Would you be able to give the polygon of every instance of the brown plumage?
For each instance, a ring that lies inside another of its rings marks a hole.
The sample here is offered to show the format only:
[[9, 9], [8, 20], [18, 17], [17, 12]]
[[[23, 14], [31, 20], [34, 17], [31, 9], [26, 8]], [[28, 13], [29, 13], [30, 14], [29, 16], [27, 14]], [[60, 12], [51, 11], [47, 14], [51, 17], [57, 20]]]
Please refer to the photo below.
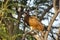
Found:
[[25, 23], [27, 23], [32, 29], [33, 30], [43, 31], [44, 29], [44, 27], [41, 22], [39, 22], [37, 17], [35, 16], [31, 16], [27, 14], [26, 14], [24, 19]]

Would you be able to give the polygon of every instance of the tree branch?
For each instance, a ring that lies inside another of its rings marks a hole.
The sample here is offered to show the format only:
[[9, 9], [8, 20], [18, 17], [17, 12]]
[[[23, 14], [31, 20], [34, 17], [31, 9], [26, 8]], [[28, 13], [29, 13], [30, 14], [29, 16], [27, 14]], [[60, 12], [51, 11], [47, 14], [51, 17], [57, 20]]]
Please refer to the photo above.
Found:
[[41, 18], [40, 16], [40, 22], [42, 20], [46, 13], [47, 12], [53, 7], [53, 4], [50, 6], [45, 10], [44, 11], [42, 14]]
[[48, 35], [51, 29], [53, 23], [55, 19], [59, 13], [59, 9], [56, 8], [56, 0], [53, 0], [53, 6], [55, 10], [55, 14], [54, 15], [50, 21], [50, 22], [47, 29], [49, 31], [46, 31], [46, 33], [44, 37], [45, 40], [47, 40]]
[[51, 29], [53, 23], [58, 14], [59, 11], [57, 11], [50, 21], [50, 22], [47, 29], [49, 31], [46, 31], [46, 33], [44, 37], [45, 40], [47, 40], [48, 34]]

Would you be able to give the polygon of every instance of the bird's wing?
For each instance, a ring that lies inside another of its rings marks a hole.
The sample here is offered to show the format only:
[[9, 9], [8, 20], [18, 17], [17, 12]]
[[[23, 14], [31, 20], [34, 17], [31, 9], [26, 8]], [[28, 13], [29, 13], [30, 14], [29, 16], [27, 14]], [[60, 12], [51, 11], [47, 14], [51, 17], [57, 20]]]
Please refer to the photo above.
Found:
[[37, 18], [32, 16], [33, 17], [29, 17], [29, 24], [32, 26], [36, 26], [40, 23], [39, 22]]
[[37, 18], [33, 17], [29, 18], [29, 25], [33, 27], [35, 29], [36, 29], [40, 31], [44, 29], [43, 25], [41, 25], [43, 24], [39, 22]]

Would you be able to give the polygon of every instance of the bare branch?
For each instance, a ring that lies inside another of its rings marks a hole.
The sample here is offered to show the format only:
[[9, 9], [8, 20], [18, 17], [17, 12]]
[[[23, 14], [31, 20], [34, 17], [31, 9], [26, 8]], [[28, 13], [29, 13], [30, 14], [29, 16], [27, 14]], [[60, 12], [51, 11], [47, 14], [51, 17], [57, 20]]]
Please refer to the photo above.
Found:
[[56, 0], [53, 0], [53, 6], [55, 10], [55, 14], [54, 15], [50, 21], [50, 22], [47, 29], [48, 31], [47, 30], [44, 38], [46, 40], [47, 40], [48, 35], [51, 29], [53, 23], [55, 19], [59, 13], [59, 11], [56, 6]]
[[44, 11], [42, 14], [41, 18], [40, 16], [40, 22], [42, 20], [46, 13], [47, 12], [54, 6], [52, 5], [50, 6], [45, 10]]
[[29, 34], [33, 36], [37, 34], [35, 33], [31, 33], [34, 31], [29, 31], [31, 32], [25, 32], [23, 35], [21, 40], [25, 40], [26, 35]]
[[47, 30], [44, 38], [46, 40], [47, 40], [48, 34], [51, 29], [53, 23], [58, 14], [59, 11], [57, 11], [50, 21], [50, 22], [47, 29], [48, 31]]
[[59, 26], [59, 30], [57, 34], [56, 40], [60, 40], [60, 28]]

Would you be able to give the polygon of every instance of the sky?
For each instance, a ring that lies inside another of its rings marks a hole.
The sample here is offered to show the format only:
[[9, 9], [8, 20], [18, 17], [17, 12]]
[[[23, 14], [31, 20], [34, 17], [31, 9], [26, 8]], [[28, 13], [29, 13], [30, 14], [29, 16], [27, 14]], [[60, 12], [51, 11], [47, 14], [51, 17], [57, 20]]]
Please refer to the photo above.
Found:
[[[55, 18], [59, 21], [54, 21], [53, 25], [51, 26], [59, 26], [60, 24], [60, 14], [57, 14], [59, 15]], [[49, 17], [49, 20], [43, 20], [42, 23], [46, 25], [48, 25], [50, 21], [51, 17]], [[51, 11], [52, 12], [54, 13], [54, 11], [55, 13], [54, 8], [52, 8]], [[53, 15], [49, 13], [49, 16], [50, 14], [53, 18]]]

